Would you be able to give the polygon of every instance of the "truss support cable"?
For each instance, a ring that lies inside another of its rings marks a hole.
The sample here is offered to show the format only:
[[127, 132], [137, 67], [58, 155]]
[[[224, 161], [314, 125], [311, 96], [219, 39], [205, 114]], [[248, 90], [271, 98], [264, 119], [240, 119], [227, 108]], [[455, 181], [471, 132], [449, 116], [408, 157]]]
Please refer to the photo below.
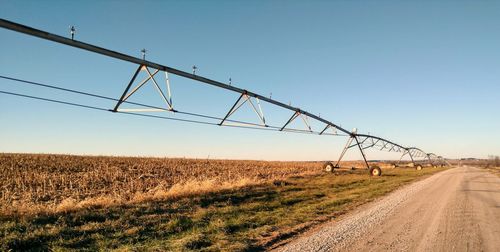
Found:
[[[308, 126], [307, 117], [309, 117], [339, 130], [345, 134], [356, 138], [359, 148], [362, 148], [357, 137], [367, 137], [381, 140], [387, 142], [380, 150], [384, 150], [388, 143], [392, 145], [390, 151], [396, 150], [396, 147], [400, 149], [409, 149], [402, 146], [382, 138], [361, 134], [353, 133], [327, 120], [296, 107], [291, 106], [264, 96], [233, 86], [183, 71], [170, 67], [111, 50], [57, 35], [3, 19], [0, 19], [0, 27], [21, 33], [62, 44], [92, 52], [139, 65], [139, 67], [150, 67], [160, 71], [164, 71], [166, 75], [169, 73], [199, 82], [217, 87], [249, 96], [269, 103], [289, 110], [294, 111], [294, 115], [290, 119], [285, 126], [280, 128], [282, 132], [288, 124], [299, 115], [304, 119]], [[169, 110], [175, 112], [172, 108], [170, 90], [168, 99], [160, 89], [159, 91], [169, 106]], [[113, 99], [116, 101], [124, 103], [127, 97], [122, 95], [121, 99]], [[419, 153], [414, 153], [418, 156], [426, 153], [418, 149]], [[117, 112], [119, 104], [111, 111]], [[265, 123], [262, 111], [260, 114], [265, 125]], [[414, 154], [409, 153], [412, 159]], [[310, 133], [317, 133], [310, 130]], [[225, 121], [230, 121], [226, 117]], [[323, 134], [324, 130], [318, 134]], [[163, 107], [159, 109], [165, 110]], [[63, 90], [63, 88], [57, 88]]]
[[21, 97], [39, 100], [55, 103], [79, 107], [96, 110], [105, 111], [109, 111], [108, 109], [87, 105], [76, 103], [63, 101], [52, 99], [34, 96], [24, 94], [9, 92], [0, 90], [0, 93], [3, 94], [11, 95]]
[[[52, 85], [44, 84], [42, 83], [25, 80], [4, 76], [0, 75], [0, 78], [16, 82], [21, 83], [57, 90], [82, 95], [88, 96], [96, 98], [118, 102], [119, 100], [114, 98], [95, 94], [71, 89], [64, 88]], [[175, 111], [176, 113], [190, 116], [216, 120], [221, 120], [222, 118], [196, 113], [189, 112], [183, 111]], [[162, 108], [145, 104], [127, 101], [126, 100], [122, 103], [127, 103], [129, 104], [142, 106], [150, 108], [155, 109], [166, 111], [171, 111], [164, 108]], [[261, 126], [261, 125], [250, 123], [234, 120], [228, 120], [227, 121], [238, 123], [247, 124], [257, 126]], [[275, 129], [279, 129], [279, 127], [273, 126], [268, 127]], [[124, 111], [116, 111], [119, 112], [126, 112]]]
[[[0, 19], [0, 27], [51, 41], [59, 43], [89, 51], [136, 64], [154, 68], [166, 72], [204, 83], [207, 84], [235, 92], [242, 93], [246, 92], [249, 96], [254, 97], [272, 104], [294, 111], [299, 111], [300, 109], [249, 91], [233, 86], [180, 70], [156, 63], [148, 61], [118, 52], [107, 49], [90, 44], [67, 38], [20, 24], [3, 19]], [[331, 122], [305, 111], [300, 111], [305, 115], [324, 123], [329, 124], [346, 134], [351, 134], [349, 131]]]
[[[36, 96], [29, 95], [25, 94], [11, 92], [0, 90], [0, 94], [8, 95], [26, 98], [64, 105], [89, 109], [108, 112], [114, 112], [110, 109], [83, 104], [65, 101]], [[193, 120], [178, 118], [154, 115], [149, 114], [145, 114], [130, 112], [118, 111], [113, 113], [133, 115], [137, 116], [153, 118], [184, 122], [201, 124], [217, 126], [219, 124], [205, 121]], [[241, 125], [222, 125], [227, 127], [238, 128], [250, 129], [272, 131], [279, 131], [279, 127], [275, 127], [273, 128], [269, 127], [265, 128], [260, 126], [261, 127], [256, 127]], [[302, 130], [289, 131], [293, 133], [311, 134], [311, 132]], [[346, 136], [338, 134], [339, 135], [328, 134], [334, 136]]]
[[[64, 88], [52, 85], [45, 84], [11, 77], [0, 75], [0, 78], [16, 82], [58, 90], [102, 99], [119, 102], [120, 100], [114, 98], [76, 90]], [[237, 125], [225, 125], [223, 126], [242, 128], [248, 128], [263, 129], [261, 125], [248, 122], [244, 122], [235, 120], [231, 120], [226, 118], [225, 121], [242, 124], [245, 126]], [[324, 133], [325, 129], [321, 132], [311, 132], [307, 130], [293, 129], [288, 129], [285, 131], [295, 133], [311, 133], [323, 135], [342, 136], [353, 136], [353, 134], [347, 135], [335, 133], [335, 134]], [[214, 120], [222, 120], [223, 118], [195, 113], [180, 111], [175, 111], [176, 113], [191, 116]], [[399, 146], [401, 145], [394, 144], [400, 149], [406, 150], [400, 159], [398, 165], [404, 155], [409, 154], [409, 150], [417, 150], [420, 152], [424, 153], [423, 151], [415, 147], [406, 148]], [[388, 145], [393, 143], [387, 140], [374, 136], [370, 136], [370, 138], [376, 139], [375, 144], [379, 143], [381, 141], [385, 142], [382, 147], [383, 150]], [[134, 102], [126, 101], [121, 102], [168, 111], [167, 109]], [[269, 125], [266, 125], [267, 130], [282, 131], [282, 127], [278, 127]], [[11, 93], [12, 92], [1, 91], [5, 94], [10, 94], [30, 98], [34, 98], [33, 96]], [[52, 99], [42, 98], [38, 100], [42, 100], [58, 102]], [[348, 141], [347, 149], [354, 147], [357, 144], [351, 145]], [[116, 111], [122, 113], [137, 114], [125, 111]], [[297, 113], [293, 113], [292, 120], [298, 116]], [[149, 117], [156, 117], [156, 116], [140, 114], [141, 115]], [[101, 110], [114, 111], [109, 109], [99, 108]], [[73, 103], [67, 102], [60, 102], [69, 105]], [[365, 138], [360, 144], [367, 141]], [[92, 107], [94, 106], [81, 105], [87, 107]], [[327, 125], [326, 129], [333, 126]], [[342, 154], [338, 162], [339, 163], [343, 155]], [[171, 118], [174, 120], [178, 118]], [[75, 106], [79, 106], [76, 103]], [[218, 123], [213, 125], [219, 125]], [[436, 155], [431, 153], [432, 155]]]

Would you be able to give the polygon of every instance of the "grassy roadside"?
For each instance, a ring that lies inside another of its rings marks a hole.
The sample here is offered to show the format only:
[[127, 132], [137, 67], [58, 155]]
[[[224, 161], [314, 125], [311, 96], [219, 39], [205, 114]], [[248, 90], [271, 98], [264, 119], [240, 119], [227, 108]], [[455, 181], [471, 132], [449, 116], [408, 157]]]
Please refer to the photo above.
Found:
[[332, 219], [360, 205], [396, 189], [400, 186], [430, 174], [443, 170], [443, 168], [427, 168], [421, 171], [406, 169], [383, 170], [383, 177], [371, 178], [364, 172], [345, 172], [341, 174], [325, 174], [310, 176], [298, 176], [265, 184], [182, 198], [133, 204], [107, 208], [89, 208], [68, 213], [33, 216], [10, 217], [6, 216], [0, 217], [0, 250], [20, 250], [32, 248], [51, 249], [56, 251], [79, 250], [169, 250], [182, 251], [191, 250], [214, 251], [256, 251], [265, 249], [316, 224]]
[[500, 167], [486, 167], [488, 168], [484, 168], [491, 173], [496, 175], [500, 177]]

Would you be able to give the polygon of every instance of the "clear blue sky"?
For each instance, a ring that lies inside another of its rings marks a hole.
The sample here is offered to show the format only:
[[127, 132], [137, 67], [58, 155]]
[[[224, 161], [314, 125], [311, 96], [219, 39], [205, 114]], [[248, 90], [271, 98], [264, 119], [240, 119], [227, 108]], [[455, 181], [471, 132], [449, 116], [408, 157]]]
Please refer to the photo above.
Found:
[[[274, 98], [317, 114], [349, 129], [357, 127], [360, 132], [386, 137], [405, 146], [414, 146], [448, 157], [485, 157], [489, 154], [500, 154], [500, 98], [500, 2], [488, 1], [202, 1], [0, 1], [0, 17], [67, 37], [69, 24], [77, 27], [76, 39], [139, 57], [141, 48], [147, 48], [149, 60], [187, 71], [194, 65], [199, 67], [198, 74], [225, 82], [231, 77], [234, 85], [266, 95], [271, 93]], [[347, 138], [277, 133], [199, 125], [93, 111], [0, 95], [0, 152], [29, 152], [151, 156], [290, 160], [315, 160], [336, 159]], [[118, 98], [134, 71], [135, 65], [14, 32], [0, 29], [0, 74], [102, 94]], [[176, 108], [223, 116], [238, 95], [172, 77], [173, 100]], [[111, 107], [112, 103], [83, 98], [0, 80], [0, 90], [25, 93]], [[142, 97], [138, 95], [135, 101], [154, 103], [159, 99], [148, 86]], [[369, 151], [369, 159], [400, 157], [396, 154]], [[287, 113], [274, 116], [272, 108], [264, 104], [264, 111], [277, 122], [288, 117]], [[360, 159], [359, 154], [354, 151], [347, 158]]]

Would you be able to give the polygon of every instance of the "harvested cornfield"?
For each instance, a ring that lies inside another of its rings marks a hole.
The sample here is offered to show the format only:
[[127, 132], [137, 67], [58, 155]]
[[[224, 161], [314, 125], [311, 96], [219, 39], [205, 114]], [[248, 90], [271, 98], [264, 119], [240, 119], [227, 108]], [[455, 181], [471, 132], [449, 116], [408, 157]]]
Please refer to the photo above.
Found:
[[151, 198], [174, 197], [181, 195], [212, 191], [261, 183], [267, 181], [283, 179], [292, 176], [311, 174], [321, 172], [321, 162], [280, 162], [194, 159], [86, 156], [31, 154], [0, 154], [0, 183], [2, 187], [0, 205], [3, 214], [9, 214], [48, 211], [65, 211], [76, 207], [97, 204], [116, 204], [125, 202], [146, 200]]

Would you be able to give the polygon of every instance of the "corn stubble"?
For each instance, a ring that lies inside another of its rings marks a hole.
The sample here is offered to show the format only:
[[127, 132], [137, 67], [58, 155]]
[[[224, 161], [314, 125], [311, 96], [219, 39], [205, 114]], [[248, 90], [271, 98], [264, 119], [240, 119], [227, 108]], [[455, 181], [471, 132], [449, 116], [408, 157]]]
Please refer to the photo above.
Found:
[[0, 154], [0, 181], [1, 189], [0, 210], [2, 215], [19, 215], [70, 211], [92, 206], [105, 206], [140, 202], [159, 199], [172, 198], [258, 184], [294, 176], [312, 175], [321, 172], [321, 164], [316, 162], [278, 162], [221, 160], [153, 158], [89, 156], [54, 155], [36, 154]]

